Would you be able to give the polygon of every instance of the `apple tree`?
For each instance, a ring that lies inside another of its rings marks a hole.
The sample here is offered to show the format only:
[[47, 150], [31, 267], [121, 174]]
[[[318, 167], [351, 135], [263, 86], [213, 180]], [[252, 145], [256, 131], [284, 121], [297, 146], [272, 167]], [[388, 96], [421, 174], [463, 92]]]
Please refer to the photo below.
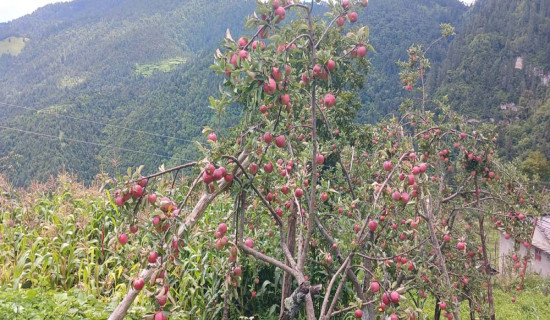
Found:
[[[279, 315], [281, 319], [296, 319], [301, 313], [308, 319], [326, 319], [348, 317], [367, 319], [422, 319], [422, 308], [429, 293], [437, 298], [435, 317], [460, 318], [458, 311], [461, 302], [469, 305], [471, 317], [495, 318], [492, 293], [493, 273], [487, 250], [487, 230], [495, 225], [529, 245], [533, 225], [526, 217], [540, 214], [544, 201], [513, 165], [499, 162], [495, 149], [496, 136], [491, 126], [466, 119], [451, 110], [446, 101], [433, 101], [427, 95], [423, 81], [430, 64], [421, 45], [408, 49], [408, 61], [400, 62], [402, 85], [412, 96], [400, 106], [400, 115], [389, 115], [377, 125], [361, 125], [353, 122], [361, 104], [357, 91], [362, 86], [369, 67], [369, 28], [359, 24], [357, 12], [367, 6], [367, 1], [330, 1], [323, 18], [313, 14], [318, 4], [298, 1], [258, 1], [258, 9], [245, 23], [251, 34], [234, 38], [229, 29], [211, 68], [225, 79], [219, 96], [210, 98], [210, 107], [222, 117], [226, 108], [236, 105], [243, 107], [242, 121], [227, 135], [205, 127], [209, 147], [201, 147], [205, 155], [202, 160], [142, 178], [138, 172], [119, 183], [120, 190], [114, 200], [120, 208], [120, 218], [131, 224], [136, 214], [148, 201], [158, 209], [149, 226], [131, 231], [151, 233], [146, 268], [133, 280], [133, 287], [109, 319], [121, 319], [135, 298], [148, 282], [156, 286], [155, 297], [158, 307], [154, 319], [164, 319], [169, 312], [163, 311], [169, 281], [163, 271], [178, 263], [179, 249], [206, 207], [220, 195], [230, 195], [234, 201], [230, 214], [220, 219], [212, 237], [216, 249], [227, 254], [222, 306], [224, 319], [235, 318], [230, 302], [240, 294], [236, 289], [243, 278], [243, 264], [269, 264], [283, 271], [282, 290]], [[179, 171], [194, 166], [196, 177], [189, 185], [187, 195], [173, 199], [174, 184], [153, 185], [158, 176]], [[443, 39], [453, 34], [452, 26], [442, 25]], [[147, 187], [166, 191], [158, 197], [146, 191]], [[128, 240], [121, 234], [120, 243]]]

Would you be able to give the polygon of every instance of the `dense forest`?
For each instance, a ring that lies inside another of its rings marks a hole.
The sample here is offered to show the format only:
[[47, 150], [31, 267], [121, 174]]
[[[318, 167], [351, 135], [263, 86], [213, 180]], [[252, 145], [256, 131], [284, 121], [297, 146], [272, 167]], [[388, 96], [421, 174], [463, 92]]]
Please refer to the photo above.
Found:
[[[42, 137], [22, 132], [4, 130], [0, 136], [0, 154], [13, 153], [9, 165], [13, 182], [21, 186], [33, 179], [43, 180], [63, 169], [76, 173], [82, 179], [89, 182], [100, 169], [111, 173], [122, 171], [129, 166], [144, 163], [147, 172], [155, 171], [160, 164], [173, 165], [185, 159], [194, 159], [199, 154], [193, 140], [205, 141], [200, 132], [207, 125], [217, 129], [217, 116], [208, 106], [208, 97], [217, 92], [221, 81], [209, 68], [213, 61], [213, 53], [228, 27], [234, 35], [244, 32], [241, 20], [255, 10], [255, 1], [108, 1], [75, 0], [69, 3], [49, 5], [28, 16], [0, 25], [0, 39], [14, 37], [30, 39], [20, 54], [16, 56], [5, 54], [0, 57], [0, 102], [20, 106], [1, 105], [0, 121], [3, 126], [45, 134], [56, 138]], [[466, 7], [457, 0], [379, 1], [374, 0], [360, 18], [369, 25], [372, 43], [376, 51], [372, 56], [372, 68], [362, 94], [365, 107], [358, 117], [359, 121], [374, 122], [397, 108], [403, 93], [398, 78], [397, 60], [406, 58], [403, 49], [413, 43], [428, 43], [439, 36], [439, 24], [449, 22], [458, 27]], [[221, 125], [221, 131], [235, 123], [241, 113], [237, 107], [231, 107]], [[446, 43], [434, 50], [434, 61], [439, 61], [445, 56]], [[162, 137], [121, 129], [121, 127], [167, 136]], [[99, 145], [82, 144], [68, 139], [93, 142]], [[91, 120], [114, 125], [108, 126], [75, 118]], [[20, 107], [40, 109], [40, 113]], [[125, 149], [137, 150], [145, 153], [130, 152]]]
[[[44, 180], [63, 169], [75, 173], [85, 181], [90, 181], [100, 170], [113, 174], [133, 165], [144, 164], [147, 172], [153, 172], [160, 164], [173, 165], [188, 159], [195, 159], [199, 153], [193, 140], [205, 141], [201, 133], [204, 126], [210, 126], [221, 132], [237, 122], [241, 111], [237, 106], [229, 108], [223, 122], [219, 124], [216, 113], [209, 109], [208, 97], [216, 93], [221, 82], [209, 68], [213, 60], [212, 54], [228, 28], [235, 34], [243, 33], [242, 19], [254, 12], [255, 1], [188, 1], [162, 0], [148, 1], [76, 0], [71, 2], [49, 5], [12, 22], [0, 24], [0, 48], [7, 47], [0, 56], [0, 124], [5, 128], [16, 128], [21, 131], [3, 129], [0, 139], [1, 168], [9, 174], [15, 184], [24, 185], [33, 179]], [[426, 84], [437, 97], [447, 95], [455, 109], [476, 119], [501, 123], [501, 153], [510, 159], [528, 160], [537, 167], [532, 172], [544, 176], [550, 174], [549, 99], [550, 1], [482, 0], [469, 8], [457, 0], [373, 0], [359, 18], [369, 26], [374, 53], [369, 53], [371, 66], [366, 83], [360, 93], [364, 105], [357, 117], [358, 122], [371, 123], [396, 112], [406, 92], [399, 82], [397, 61], [407, 58], [403, 50], [412, 44], [428, 46], [438, 37], [440, 23], [450, 23], [457, 28], [457, 36], [430, 48], [431, 70]], [[522, 61], [522, 69], [516, 69], [516, 61]]]
[[447, 95], [455, 108], [462, 113], [483, 121], [495, 122], [498, 126], [502, 154], [511, 160], [517, 157], [521, 160], [528, 159], [525, 166], [550, 180], [548, 163], [546, 158], [550, 158], [550, 0], [515, 1], [478, 0], [467, 16], [462, 32], [458, 34], [438, 72], [433, 73], [433, 85], [439, 96]]

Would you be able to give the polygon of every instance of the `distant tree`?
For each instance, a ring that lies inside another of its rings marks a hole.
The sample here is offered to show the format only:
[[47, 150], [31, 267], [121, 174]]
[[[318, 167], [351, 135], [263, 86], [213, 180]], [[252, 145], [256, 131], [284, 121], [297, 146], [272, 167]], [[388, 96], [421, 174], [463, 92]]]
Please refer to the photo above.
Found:
[[536, 150], [529, 153], [527, 157], [522, 163], [522, 170], [531, 176], [537, 176], [543, 180], [550, 178], [550, 163], [546, 157], [542, 152]]

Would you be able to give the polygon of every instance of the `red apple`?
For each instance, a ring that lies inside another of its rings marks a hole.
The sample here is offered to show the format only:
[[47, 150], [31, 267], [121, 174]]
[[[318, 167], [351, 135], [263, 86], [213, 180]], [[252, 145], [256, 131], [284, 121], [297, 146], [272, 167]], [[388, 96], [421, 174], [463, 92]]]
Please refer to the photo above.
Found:
[[362, 318], [363, 314], [363, 311], [359, 309], [357, 310], [356, 310], [354, 314], [355, 318], [359, 319]]
[[218, 168], [218, 169], [215, 170], [212, 176], [213, 180], [217, 181], [221, 180], [224, 176], [223, 171]]
[[123, 233], [119, 235], [118, 240], [120, 244], [124, 245], [128, 242], [128, 238], [127, 234]]
[[223, 236], [227, 232], [228, 228], [226, 224], [224, 223], [220, 223], [218, 226], [217, 231], [221, 233]]
[[162, 296], [156, 298], [157, 302], [160, 306], [164, 306], [165, 305], [167, 301], [167, 297], [166, 295], [162, 295]]
[[238, 44], [239, 46], [244, 48], [247, 44], [248, 42], [246, 38], [244, 37], [242, 37], [238, 39]]
[[211, 133], [209, 134], [207, 139], [211, 141], [215, 142], [217, 141], [217, 137], [215, 133]]
[[[213, 164], [210, 164], [206, 165], [204, 170], [206, 174], [210, 175], [214, 175], [213, 174], [215, 170], [215, 166]], [[161, 200], [162, 202], [162, 199]]]
[[294, 193], [297, 198], [301, 198], [302, 197], [304, 193], [302, 189], [301, 188], [297, 188]]
[[389, 292], [385, 292], [382, 296], [382, 301], [384, 305], [389, 305], [390, 303], [390, 296]]
[[214, 181], [213, 175], [209, 175], [206, 171], [203, 174], [203, 181], [205, 184], [209, 184]]
[[157, 311], [159, 312], [155, 313], [154, 320], [166, 320], [168, 319], [167, 316], [162, 313], [162, 311]]
[[277, 147], [282, 148], [284, 147], [286, 143], [286, 139], [284, 135], [282, 135], [278, 136], [275, 140], [275, 144], [276, 142]]
[[278, 7], [275, 11], [276, 19], [276, 23], [277, 23], [285, 19], [286, 15], [286, 12], [284, 8], [282, 7]]
[[361, 45], [362, 46], [358, 46], [356, 50], [357, 50], [356, 53], [357, 53], [357, 57], [361, 57], [359, 58], [365, 57], [367, 52], [367, 48], [365, 46]]
[[141, 178], [140, 182], [139, 180], [139, 185], [143, 188], [145, 188], [147, 185], [148, 181], [149, 180], [145, 178]]
[[305, 84], [309, 84], [310, 80], [308, 74], [305, 72], [304, 72], [301, 77], [301, 79], [304, 85]]
[[287, 185], [283, 185], [281, 188], [281, 192], [284, 194], [288, 194], [289, 190], [290, 191]]
[[149, 194], [147, 198], [150, 204], [155, 204], [155, 203], [157, 199], [157, 198], [156, 194]]
[[143, 194], [143, 189], [140, 184], [136, 185], [131, 189], [132, 196], [135, 198], [138, 198], [142, 196]]
[[282, 75], [283, 75], [282, 71], [280, 71], [278, 67], [273, 67], [272, 70], [272, 75], [275, 80], [276, 81], [278, 82], [282, 80]]
[[390, 293], [390, 298], [392, 303], [398, 303], [400, 299], [400, 294], [396, 291], [394, 291]]
[[240, 277], [242, 274], [242, 269], [238, 266], [234, 268], [233, 272], [235, 276]]
[[290, 96], [287, 94], [283, 94], [282, 96], [281, 94], [280, 100], [281, 98], [281, 103], [284, 105], [288, 106], [290, 103]]
[[238, 67], [238, 56], [237, 54], [233, 54], [230, 59], [230, 62], [228, 62], [236, 68]]
[[264, 165], [264, 170], [266, 173], [270, 173], [272, 172], [274, 168], [272, 163], [270, 160], [268, 163]]
[[321, 154], [317, 154], [316, 156], [316, 160], [317, 164], [322, 165], [324, 163], [324, 159], [325, 159], [323, 155]]
[[401, 200], [401, 194], [400, 192], [396, 190], [396, 191], [393, 192], [392, 197], [393, 200], [397, 201]]
[[358, 18], [358, 14], [355, 12], [351, 12], [348, 16], [349, 19], [352, 23], [356, 22]]
[[135, 278], [133, 282], [133, 288], [136, 290], [142, 290], [145, 284], [145, 280], [139, 277], [137, 278]]
[[265, 143], [270, 144], [273, 140], [273, 135], [271, 133], [267, 132], [263, 134], [265, 135], [264, 136], [263, 138]]
[[115, 200], [115, 204], [118, 206], [123, 206], [125, 202], [123, 198], [121, 197], [116, 197]]
[[330, 61], [329, 59], [326, 65], [326, 67], [331, 73], [334, 70], [336, 65], [335, 64], [334, 60], [330, 59]]
[[422, 173], [426, 172], [427, 169], [427, 165], [425, 163], [421, 163], [419, 166], [420, 172]]
[[157, 262], [158, 257], [158, 253], [156, 252], [151, 252], [148, 258], [148, 262], [153, 264]]
[[249, 238], [245, 240], [245, 245], [250, 248], [253, 248], [254, 243], [252, 239], [250, 238]]
[[228, 242], [228, 238], [225, 236], [223, 236], [220, 240], [220, 244], [223, 246], [225, 246]]
[[313, 76], [316, 77], [320, 77], [322, 73], [322, 69], [323, 69], [321, 65], [317, 64], [313, 67]]
[[373, 232], [377, 229], [378, 224], [375, 220], [371, 220], [370, 222], [369, 220], [368, 226], [369, 230]]
[[272, 95], [275, 93], [276, 89], [276, 82], [273, 78], [269, 78], [268, 82], [264, 83], [263, 87], [265, 91], [268, 95]]
[[324, 102], [325, 106], [329, 108], [334, 106], [335, 104], [335, 97], [334, 95], [329, 93], [325, 95]]
[[133, 234], [137, 233], [139, 229], [139, 226], [137, 225], [131, 225], [130, 228], [130, 232]]

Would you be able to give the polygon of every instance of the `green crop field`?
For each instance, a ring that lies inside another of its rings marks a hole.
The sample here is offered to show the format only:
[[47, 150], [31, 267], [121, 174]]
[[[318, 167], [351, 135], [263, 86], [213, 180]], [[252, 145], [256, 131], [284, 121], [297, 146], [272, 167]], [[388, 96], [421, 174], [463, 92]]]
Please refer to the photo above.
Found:
[[16, 56], [20, 54], [24, 48], [26, 44], [31, 39], [19, 37], [8, 37], [0, 42], [0, 56], [6, 54], [13, 55], [11, 56]]
[[136, 74], [148, 77], [158, 72], [169, 72], [173, 70], [183, 64], [188, 60], [184, 57], [178, 57], [176, 58], [166, 59], [154, 64], [136, 64]]

